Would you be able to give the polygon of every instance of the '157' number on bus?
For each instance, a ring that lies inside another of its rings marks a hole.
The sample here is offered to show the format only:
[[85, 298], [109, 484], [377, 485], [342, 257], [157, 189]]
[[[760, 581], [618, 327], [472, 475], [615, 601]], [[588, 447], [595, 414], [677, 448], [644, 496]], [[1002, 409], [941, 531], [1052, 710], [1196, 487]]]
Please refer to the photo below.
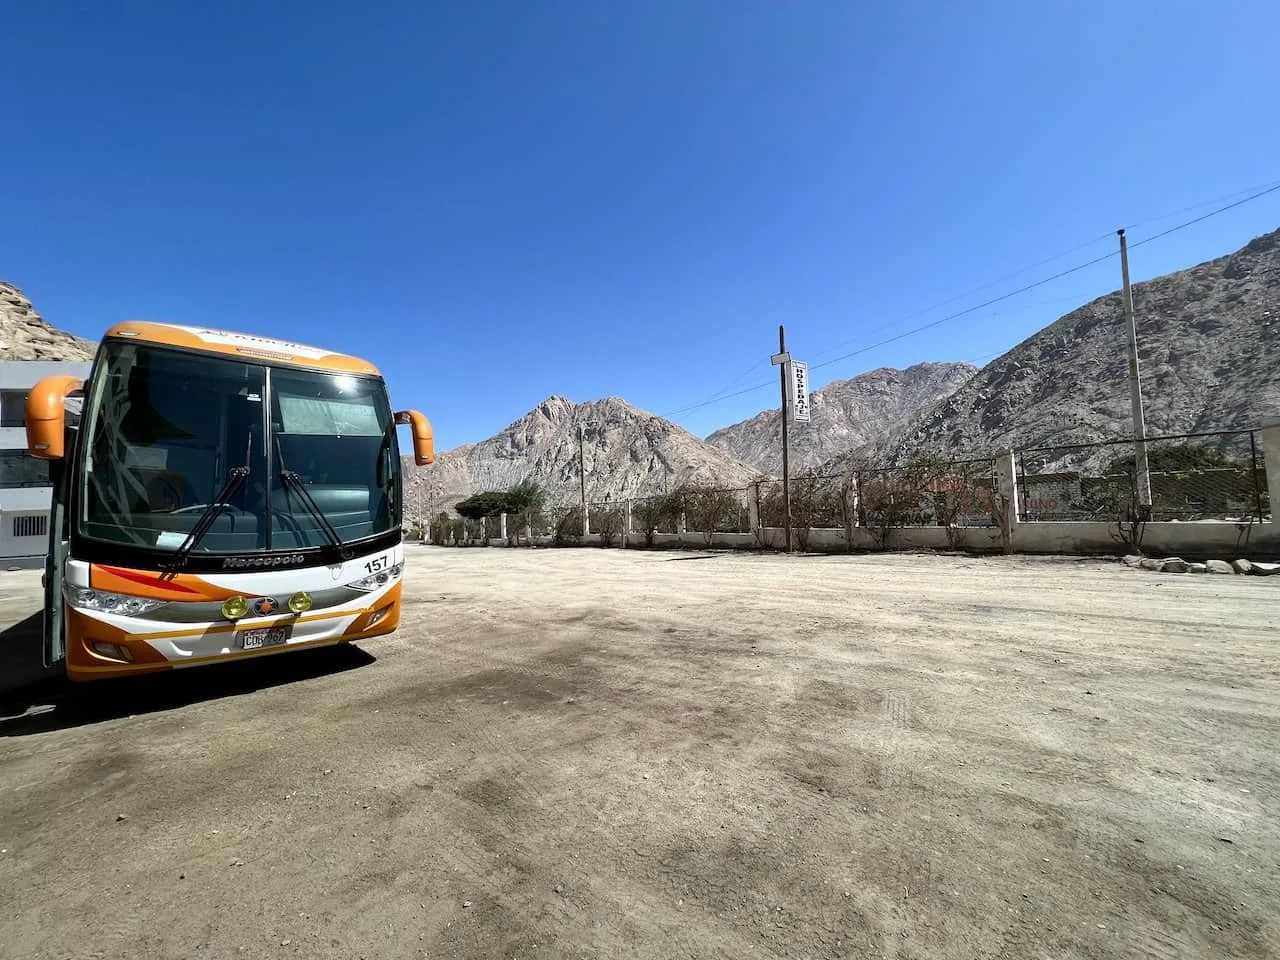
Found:
[[388, 557], [385, 555], [369, 561], [365, 565], [366, 571], [372, 573], [380, 571], [387, 568], [388, 564]]

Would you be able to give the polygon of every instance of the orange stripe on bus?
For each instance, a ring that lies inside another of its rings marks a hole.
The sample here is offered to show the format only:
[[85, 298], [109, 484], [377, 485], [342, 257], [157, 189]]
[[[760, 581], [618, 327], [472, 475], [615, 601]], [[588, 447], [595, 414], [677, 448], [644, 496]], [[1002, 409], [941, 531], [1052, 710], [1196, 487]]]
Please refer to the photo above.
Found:
[[162, 575], [151, 572], [93, 564], [90, 568], [90, 587], [97, 589], [160, 600], [193, 601], [201, 600], [220, 601], [236, 595], [236, 591], [212, 584], [196, 576], [184, 574], [172, 575]]

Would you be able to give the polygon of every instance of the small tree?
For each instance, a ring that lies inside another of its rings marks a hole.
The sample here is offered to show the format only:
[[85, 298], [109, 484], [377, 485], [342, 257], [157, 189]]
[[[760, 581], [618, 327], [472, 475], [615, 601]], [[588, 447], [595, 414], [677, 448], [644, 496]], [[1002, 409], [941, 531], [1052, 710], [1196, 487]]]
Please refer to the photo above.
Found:
[[858, 523], [858, 514], [859, 494], [856, 475], [851, 473], [841, 478], [836, 496], [846, 543], [846, 552], [852, 552], [853, 546], [853, 529]]
[[567, 509], [556, 522], [553, 533], [553, 545], [558, 546], [577, 545], [581, 543], [582, 525], [582, 511], [578, 505]]
[[601, 547], [609, 547], [613, 546], [615, 539], [621, 534], [624, 523], [624, 515], [621, 509], [614, 507], [608, 507], [590, 513], [590, 522], [592, 531], [599, 534]]
[[704, 536], [706, 543], [710, 545], [716, 532], [732, 522], [736, 527], [740, 507], [738, 500], [731, 491], [707, 486], [691, 486], [683, 489], [682, 506], [689, 523]]
[[680, 525], [682, 518], [687, 519], [687, 510], [689, 491], [686, 486], [681, 485], [665, 494], [660, 498], [661, 508], [661, 523], [666, 532], [673, 533], [680, 533]]
[[913, 524], [920, 525], [926, 521], [921, 502], [931, 497], [932, 488], [936, 485], [936, 465], [926, 459], [888, 470], [870, 471], [858, 474], [859, 506], [864, 524], [881, 550], [888, 547], [891, 529]]
[[660, 496], [646, 498], [637, 502], [633, 511], [633, 517], [644, 537], [646, 547], [653, 547], [655, 536], [662, 524], [665, 510], [664, 498]]
[[450, 516], [446, 512], [442, 512], [430, 522], [429, 533], [431, 540], [435, 543], [441, 545], [447, 545], [449, 539], [450, 527]]
[[828, 488], [824, 478], [812, 471], [793, 479], [791, 483], [791, 507], [793, 530], [801, 550], [808, 550], [811, 531], [815, 528], [825, 528], [834, 527], [840, 523], [840, 503], [838, 494]]
[[[508, 510], [515, 515], [518, 526], [529, 529], [539, 523], [546, 500], [546, 493], [538, 484], [526, 478], [506, 491]], [[517, 529], [517, 543], [520, 537]]]
[[479, 520], [498, 515], [504, 512], [510, 512], [508, 502], [508, 494], [504, 491], [488, 491], [477, 493], [458, 503], [455, 507], [456, 512], [461, 516], [470, 520]]

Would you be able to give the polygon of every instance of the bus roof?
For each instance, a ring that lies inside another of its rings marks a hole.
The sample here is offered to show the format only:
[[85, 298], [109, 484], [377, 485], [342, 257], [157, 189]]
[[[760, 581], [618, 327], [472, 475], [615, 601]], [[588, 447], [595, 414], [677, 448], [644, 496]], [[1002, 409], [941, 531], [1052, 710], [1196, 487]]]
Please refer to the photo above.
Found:
[[103, 338], [130, 339], [217, 354], [227, 354], [246, 359], [273, 360], [299, 366], [338, 373], [379, 375], [378, 368], [362, 359], [301, 344], [254, 335], [204, 327], [198, 327], [143, 321], [126, 321], [111, 327]]

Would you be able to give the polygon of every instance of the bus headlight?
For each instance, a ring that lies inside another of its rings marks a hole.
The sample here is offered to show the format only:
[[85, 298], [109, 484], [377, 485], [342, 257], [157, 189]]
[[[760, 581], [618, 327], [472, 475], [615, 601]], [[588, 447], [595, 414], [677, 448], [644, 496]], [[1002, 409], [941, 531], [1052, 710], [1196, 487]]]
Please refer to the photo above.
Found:
[[312, 608], [313, 602], [311, 595], [305, 591], [299, 591], [290, 596], [287, 605], [291, 612], [299, 615]]
[[221, 607], [221, 613], [226, 620], [233, 621], [242, 618], [247, 613], [249, 605], [247, 600], [244, 596], [236, 595], [225, 599]]
[[63, 593], [67, 603], [77, 609], [118, 614], [129, 616], [136, 616], [165, 605], [166, 601], [121, 594], [68, 585]]
[[349, 582], [346, 586], [360, 591], [369, 592], [379, 589], [399, 579], [403, 571], [403, 561], [381, 571], [355, 581]]

